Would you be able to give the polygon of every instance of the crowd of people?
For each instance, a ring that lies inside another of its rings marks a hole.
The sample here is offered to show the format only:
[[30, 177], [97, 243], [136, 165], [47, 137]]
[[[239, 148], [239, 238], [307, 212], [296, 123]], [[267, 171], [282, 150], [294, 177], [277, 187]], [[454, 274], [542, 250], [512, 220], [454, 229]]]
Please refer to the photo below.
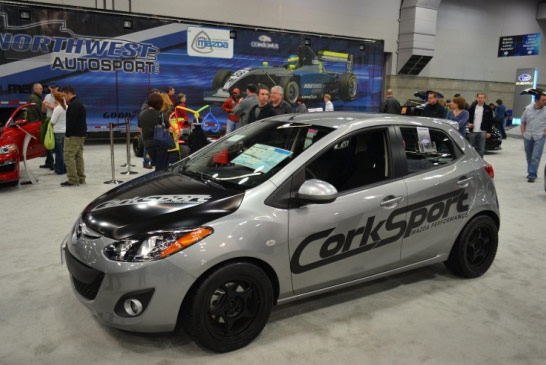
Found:
[[[59, 90], [59, 85], [51, 81], [48, 86], [49, 92], [42, 101], [43, 87], [38, 82], [34, 84], [28, 102], [34, 104], [27, 108], [25, 117], [27, 121], [43, 120], [47, 123], [51, 123], [55, 138], [55, 148], [47, 151], [45, 163], [39, 167], [50, 169], [57, 175], [67, 175], [67, 180], [60, 186], [75, 186], [86, 183], [83, 153], [87, 129], [86, 118], [86, 108], [77, 96], [74, 88], [68, 85]], [[138, 120], [138, 125], [144, 145], [143, 167], [161, 170], [183, 157], [178, 140], [183, 130], [193, 130], [186, 106], [186, 94], [178, 93], [176, 103], [174, 87], [168, 86], [163, 93], [153, 88], [142, 105]], [[432, 91], [427, 94], [427, 102], [422, 111], [422, 116], [452, 120], [458, 124], [461, 135], [467, 137], [480, 156], [484, 156], [486, 139], [491, 137], [493, 125], [498, 129], [504, 139], [506, 135], [504, 127], [507, 109], [500, 98], [495, 103], [486, 104], [486, 94], [482, 92], [478, 93], [474, 102], [470, 106], [460, 94], [455, 94], [448, 104], [436, 92]], [[284, 99], [284, 91], [282, 87], [249, 84], [245, 91], [246, 97], [242, 96], [240, 90], [235, 88], [222, 105], [222, 110], [227, 113], [226, 134], [241, 127], [262, 119], [282, 114], [308, 112], [302, 97], [298, 97], [295, 108]], [[524, 145], [528, 168], [527, 178], [530, 183], [535, 181], [546, 138], [546, 93], [542, 92], [534, 102], [527, 106], [521, 117], [521, 132], [524, 138]], [[402, 107], [390, 88], [379, 108], [380, 113], [401, 114]], [[161, 125], [171, 133], [175, 147], [168, 149], [157, 145], [154, 139], [156, 125]], [[207, 142], [201, 128], [195, 128], [189, 143], [194, 150], [203, 147]], [[334, 107], [329, 94], [324, 94], [324, 111], [333, 111]]]
[[[200, 128], [193, 128], [186, 107], [186, 94], [178, 93], [178, 104], [174, 101], [175, 89], [170, 86], [162, 93], [157, 89], [152, 89], [150, 94], [143, 104], [138, 120], [138, 125], [143, 141], [144, 153], [143, 167], [161, 170], [183, 157], [178, 143], [182, 130], [191, 130], [189, 142], [191, 152], [196, 149], [191, 146], [195, 145], [199, 148], [206, 144], [206, 140]], [[299, 95], [295, 109], [284, 98], [284, 89], [280, 86], [274, 86], [270, 88], [264, 85], [249, 84], [245, 90], [246, 96], [242, 96], [239, 89], [235, 88], [222, 105], [222, 109], [227, 115], [226, 133], [230, 133], [241, 127], [259, 120], [277, 115], [294, 113], [303, 113], [307, 111], [303, 98]], [[154, 139], [154, 132], [157, 125], [161, 125], [171, 133], [176, 145], [174, 149], [168, 150], [157, 145]], [[325, 111], [333, 111], [334, 107], [329, 94], [324, 95]], [[200, 143], [194, 144], [197, 137], [201, 139]]]
[[[39, 167], [52, 170], [54, 174], [62, 175], [67, 174], [67, 180], [59, 185], [64, 186], [75, 186], [86, 183], [85, 167], [83, 156], [83, 149], [87, 131], [86, 116], [86, 108], [77, 96], [74, 88], [70, 85], [64, 86], [59, 92], [59, 86], [53, 82], [48, 85], [49, 92], [42, 101], [43, 86], [39, 83], [35, 83], [32, 88], [32, 93], [27, 102], [34, 104], [26, 109], [25, 119], [30, 122], [42, 120], [45, 128], [49, 122], [53, 129], [55, 144], [54, 148], [47, 151], [45, 163]], [[44, 139], [44, 133], [41, 133], [41, 138]]]
[[[507, 115], [507, 110], [501, 99], [497, 99], [495, 103], [486, 104], [486, 94], [482, 92], [477, 93], [475, 101], [470, 106], [460, 94], [455, 94], [451, 100], [448, 107], [440, 102], [438, 92], [430, 91], [427, 96], [427, 101], [421, 115], [427, 117], [446, 119], [457, 122], [460, 134], [467, 138], [483, 159], [485, 149], [486, 139], [491, 137], [493, 126], [499, 131], [503, 139], [506, 139], [505, 123]], [[536, 180], [539, 166], [546, 138], [546, 91], [537, 88], [539, 94], [535, 98], [535, 102], [528, 105], [521, 116], [521, 133], [523, 137], [527, 164], [527, 180], [531, 183]], [[379, 109], [380, 113], [401, 114], [402, 107], [394, 97], [392, 90], [388, 89]], [[467, 136], [467, 129], [470, 134]]]

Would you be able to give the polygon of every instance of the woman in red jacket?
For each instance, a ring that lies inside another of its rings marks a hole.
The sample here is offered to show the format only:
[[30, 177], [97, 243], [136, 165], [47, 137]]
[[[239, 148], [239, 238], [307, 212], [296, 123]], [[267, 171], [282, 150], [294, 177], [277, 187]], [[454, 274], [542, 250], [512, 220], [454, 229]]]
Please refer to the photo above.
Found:
[[237, 88], [235, 88], [232, 93], [230, 97], [226, 99], [222, 107], [224, 112], [228, 113], [228, 118], [226, 130], [226, 134], [227, 134], [235, 130], [239, 127], [239, 117], [233, 113], [233, 110], [240, 100], [240, 90]]

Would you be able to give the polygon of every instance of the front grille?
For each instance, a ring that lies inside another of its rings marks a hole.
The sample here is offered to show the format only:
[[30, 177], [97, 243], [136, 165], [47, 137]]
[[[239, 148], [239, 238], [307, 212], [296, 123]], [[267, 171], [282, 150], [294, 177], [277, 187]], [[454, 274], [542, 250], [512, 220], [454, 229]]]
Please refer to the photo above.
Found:
[[75, 289], [81, 295], [86, 298], [90, 300], [94, 300], [97, 295], [99, 289], [105, 274], [101, 273], [94, 281], [88, 284], [80, 281], [73, 276], [72, 277]]
[[90, 300], [94, 300], [99, 290], [104, 277], [104, 273], [84, 264], [74, 257], [69, 251], [67, 247], [64, 248], [67, 267], [71, 275], [74, 286], [77, 292], [82, 296]]
[[12, 163], [8, 164], [0, 165], [0, 173], [9, 173], [15, 171], [16, 165], [15, 163]]

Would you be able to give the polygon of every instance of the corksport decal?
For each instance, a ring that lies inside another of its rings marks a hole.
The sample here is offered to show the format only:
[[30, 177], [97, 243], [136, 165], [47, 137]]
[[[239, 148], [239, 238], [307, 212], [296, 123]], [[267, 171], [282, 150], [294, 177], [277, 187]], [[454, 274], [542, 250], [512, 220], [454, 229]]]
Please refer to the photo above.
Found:
[[[314, 233], [305, 238], [296, 249], [290, 262], [291, 272], [298, 274], [338, 261], [397, 241], [401, 239], [427, 230], [455, 220], [466, 218], [469, 208], [464, 202], [468, 197], [463, 188], [456, 191], [398, 209], [393, 211], [386, 220], [375, 222], [376, 216], [368, 217], [365, 225], [351, 230], [345, 234], [341, 233], [330, 236], [336, 227]], [[317, 242], [321, 245], [319, 253], [320, 259], [316, 261], [302, 265], [300, 259], [307, 246]], [[391, 236], [382, 238], [378, 231], [384, 226], [387, 232], [395, 232]], [[360, 237], [360, 242], [356, 248], [351, 247], [356, 237]], [[398, 217], [408, 212], [408, 220], [397, 220]], [[450, 216], [450, 210], [454, 206], [457, 214]]]
[[153, 195], [155, 196], [141, 197], [137, 197], [119, 200], [112, 200], [101, 203], [94, 207], [91, 211], [92, 212], [104, 209], [133, 205], [143, 205], [152, 206], [162, 204], [162, 205], [167, 204], [186, 205], [186, 208], [202, 204], [210, 200], [211, 196], [209, 195]]

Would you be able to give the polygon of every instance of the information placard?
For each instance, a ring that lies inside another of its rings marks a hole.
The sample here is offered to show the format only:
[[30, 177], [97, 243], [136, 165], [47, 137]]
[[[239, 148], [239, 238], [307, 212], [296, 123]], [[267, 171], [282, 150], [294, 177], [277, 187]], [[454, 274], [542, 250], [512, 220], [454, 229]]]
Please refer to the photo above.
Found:
[[527, 56], [538, 55], [540, 50], [540, 33], [535, 33], [531, 34], [500, 37], [499, 42], [498, 53], [498, 57]]

